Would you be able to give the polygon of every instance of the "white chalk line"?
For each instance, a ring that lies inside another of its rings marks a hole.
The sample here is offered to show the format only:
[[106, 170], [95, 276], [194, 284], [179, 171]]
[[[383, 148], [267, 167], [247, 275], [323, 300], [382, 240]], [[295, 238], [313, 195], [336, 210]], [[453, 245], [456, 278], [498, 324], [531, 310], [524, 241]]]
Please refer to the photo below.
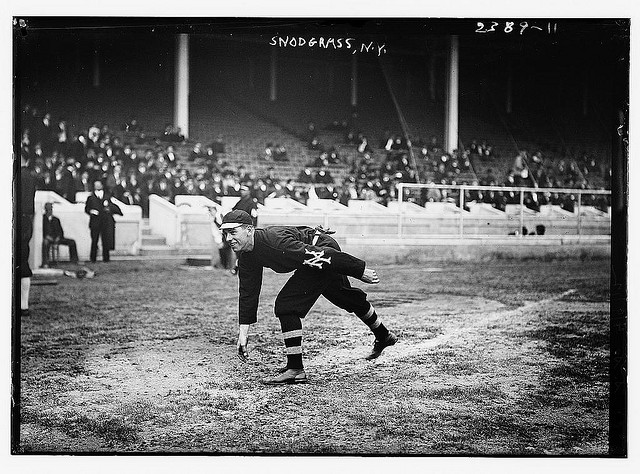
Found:
[[353, 349], [330, 349], [320, 356], [310, 360], [307, 366], [313, 368], [314, 372], [335, 372], [335, 367], [351, 365], [349, 372], [360, 371], [370, 369], [372, 364], [383, 363], [422, 355], [428, 350], [445, 344], [452, 339], [486, 326], [496, 321], [518, 316], [524, 313], [536, 310], [546, 305], [560, 300], [565, 297], [575, 293], [577, 289], [569, 289], [561, 294], [541, 300], [526, 303], [518, 308], [504, 311], [493, 311], [483, 317], [474, 320], [469, 324], [427, 340], [413, 344], [405, 342], [400, 338], [396, 345], [387, 348], [379, 359], [372, 361], [363, 360], [364, 355]]

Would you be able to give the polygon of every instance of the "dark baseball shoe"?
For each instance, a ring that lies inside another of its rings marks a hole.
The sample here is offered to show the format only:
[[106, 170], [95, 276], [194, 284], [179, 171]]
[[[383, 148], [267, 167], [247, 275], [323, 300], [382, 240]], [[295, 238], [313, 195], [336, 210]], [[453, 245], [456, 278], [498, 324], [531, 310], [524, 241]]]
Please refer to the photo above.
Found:
[[389, 332], [388, 336], [382, 341], [376, 339], [374, 342], [373, 348], [370, 354], [366, 358], [366, 360], [372, 360], [378, 358], [386, 347], [396, 344], [398, 338], [393, 332]]
[[283, 385], [292, 384], [307, 383], [307, 377], [304, 369], [289, 369], [274, 378], [267, 379], [263, 379], [261, 383], [268, 385]]

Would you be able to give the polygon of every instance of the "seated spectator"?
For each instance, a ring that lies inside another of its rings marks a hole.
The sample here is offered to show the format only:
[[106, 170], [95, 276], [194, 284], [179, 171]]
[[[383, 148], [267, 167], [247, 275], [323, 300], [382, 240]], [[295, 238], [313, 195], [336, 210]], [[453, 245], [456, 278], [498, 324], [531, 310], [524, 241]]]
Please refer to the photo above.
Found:
[[64, 154], [68, 153], [67, 152], [67, 146], [70, 141], [69, 131], [65, 120], [60, 120], [57, 125], [55, 132], [55, 145], [54, 149]]
[[435, 135], [430, 138], [429, 145], [428, 147], [431, 152], [435, 153], [439, 152], [442, 148], [436, 136]]
[[447, 180], [448, 176], [446, 171], [446, 167], [445, 163], [440, 163], [437, 170], [434, 174], [434, 181], [438, 184], [447, 184]]
[[318, 172], [315, 176], [314, 178], [314, 182], [320, 184], [332, 184], [334, 183], [334, 179], [331, 174], [329, 170], [327, 170], [323, 167]]
[[391, 151], [407, 151], [408, 149], [407, 143], [403, 137], [397, 134], [390, 148]]
[[354, 130], [349, 130], [346, 134], [344, 138], [344, 142], [347, 144], [354, 145], [358, 143], [358, 136], [359, 134]]
[[225, 144], [223, 140], [222, 135], [218, 135], [214, 141], [215, 142], [212, 142], [210, 146], [214, 154], [214, 155], [223, 154], [225, 153]]
[[266, 161], [273, 161], [273, 145], [270, 141], [266, 146], [262, 158]]
[[334, 120], [324, 128], [327, 130], [336, 131], [345, 131], [348, 126], [348, 124], [346, 120], [342, 120], [335, 119], [337, 120]]
[[43, 149], [46, 153], [50, 153], [53, 147], [54, 143], [57, 139], [51, 117], [51, 114], [47, 112], [44, 115], [42, 119], [38, 125], [38, 141]]
[[358, 153], [364, 154], [365, 153], [371, 153], [372, 151], [371, 147], [369, 145], [367, 137], [363, 135], [362, 134], [359, 138], [359, 143], [358, 141], [357, 149]]
[[186, 139], [181, 133], [181, 129], [169, 123], [167, 123], [163, 132], [160, 138], [161, 141], [172, 142], [182, 142]]
[[315, 189], [316, 195], [318, 199], [327, 199], [336, 200], [339, 196], [339, 194], [333, 186], [329, 185], [324, 186], [316, 186]]
[[89, 172], [85, 170], [77, 177], [75, 183], [75, 187], [77, 192], [89, 192], [93, 189], [91, 187], [93, 182], [90, 178]]
[[337, 150], [334, 145], [327, 150], [328, 155], [327, 160], [329, 164], [337, 164], [341, 163], [341, 160]]
[[163, 198], [168, 201], [173, 202], [175, 195], [179, 194], [183, 194], [184, 189], [182, 185], [182, 181], [180, 179], [176, 179], [173, 186], [171, 186], [169, 180], [164, 176], [156, 181], [153, 181], [152, 186], [151, 193]]
[[125, 122], [122, 127], [122, 130], [129, 133], [137, 133], [142, 131], [142, 130], [136, 118], [132, 117], [129, 121]]
[[[427, 187], [426, 190], [425, 201], [428, 202], [440, 202], [442, 199], [442, 194], [440, 190], [440, 189], [433, 187]], [[433, 186], [434, 182], [430, 180], [428, 184], [432, 184]]]
[[76, 169], [72, 158], [68, 163], [61, 163], [56, 170], [55, 177], [56, 182], [55, 187], [57, 193], [67, 200], [72, 203], [76, 203], [76, 186], [74, 176]]
[[524, 196], [524, 203], [525, 207], [538, 212], [540, 211], [540, 204], [538, 201], [537, 194], [535, 193], [525, 193]]
[[102, 142], [109, 143], [112, 137], [112, 134], [107, 124], [104, 124], [100, 130], [99, 140]]
[[488, 201], [494, 209], [500, 210], [504, 212], [506, 209], [507, 199], [502, 191], [495, 192], [491, 190], [488, 194]]
[[274, 161], [288, 161], [287, 152], [285, 147], [286, 146], [277, 144], [274, 148], [273, 153], [273, 157]]
[[240, 165], [237, 169], [237, 178], [238, 182], [242, 185], [252, 182], [254, 179], [247, 171], [244, 165]]
[[526, 152], [522, 151], [520, 151], [515, 158], [511, 170], [514, 175], [517, 175], [521, 173], [526, 167], [525, 160]]
[[[465, 197], [465, 202], [470, 202], [479, 203], [483, 202], [484, 195], [484, 191], [482, 191], [475, 189], [471, 189], [466, 192]], [[479, 182], [477, 180], [473, 180], [471, 184], [473, 186], [478, 186]]]
[[515, 186], [533, 186], [533, 181], [532, 181], [527, 168], [521, 170], [518, 174], [513, 175], [513, 181]]
[[576, 196], [573, 194], [565, 194], [560, 203], [560, 207], [565, 210], [572, 213], [574, 212], [575, 206]]
[[480, 184], [484, 186], [492, 186], [496, 184], [496, 179], [491, 168], [489, 168], [486, 175], [482, 180], [481, 178]]
[[283, 179], [276, 183], [275, 183], [273, 191], [266, 197], [271, 198], [289, 198], [293, 193], [293, 188], [290, 184], [290, 180], [288, 181]]
[[306, 147], [310, 149], [308, 150], [322, 150], [322, 146], [318, 140], [318, 137], [314, 136], [314, 138], [313, 136]]
[[493, 156], [493, 146], [485, 141], [483, 141], [481, 146], [480, 148], [482, 151], [482, 155], [485, 157], [489, 157]]
[[271, 166], [267, 168], [267, 174], [262, 179], [262, 181], [266, 184], [268, 188], [273, 188], [274, 186], [279, 180], [275, 173], [275, 169]]
[[203, 149], [202, 151], [202, 144], [198, 142], [194, 146], [189, 156], [189, 160], [194, 162], [198, 162], [206, 157], [205, 156]]
[[297, 178], [297, 182], [302, 183], [309, 183], [313, 182], [312, 171], [308, 168], [304, 168], [306, 169], [301, 170]]
[[339, 202], [347, 207], [350, 200], [355, 200], [359, 199], [357, 190], [356, 185], [351, 179], [345, 188], [343, 185], [341, 192], [339, 196]]
[[316, 127], [314, 122], [312, 121], [308, 121], [307, 126], [306, 133], [307, 141], [310, 142], [317, 136]]
[[166, 162], [173, 164], [177, 162], [177, 157], [175, 153], [174, 147], [172, 145], [168, 145], [166, 149], [162, 156]]
[[76, 243], [74, 239], [65, 238], [63, 229], [59, 219], [52, 214], [53, 207], [53, 203], [45, 203], [45, 213], [43, 216], [43, 222], [42, 226], [43, 230], [42, 257], [42, 266], [46, 268], [52, 263], [57, 263], [54, 261], [50, 261], [49, 257], [52, 247], [60, 245], [64, 245], [69, 247], [70, 261], [76, 264], [78, 263], [78, 259]]
[[100, 136], [100, 129], [97, 124], [98, 123], [93, 123], [89, 129], [88, 131], [88, 135], [87, 136], [89, 140], [93, 145], [93, 146], [97, 146]]
[[308, 165], [308, 166], [316, 168], [318, 168], [329, 165], [328, 157], [328, 153], [324, 151], [318, 155], [315, 160]]
[[478, 155], [480, 154], [479, 150], [479, 146], [476, 140], [474, 138], [469, 146], [469, 152], [474, 155]]

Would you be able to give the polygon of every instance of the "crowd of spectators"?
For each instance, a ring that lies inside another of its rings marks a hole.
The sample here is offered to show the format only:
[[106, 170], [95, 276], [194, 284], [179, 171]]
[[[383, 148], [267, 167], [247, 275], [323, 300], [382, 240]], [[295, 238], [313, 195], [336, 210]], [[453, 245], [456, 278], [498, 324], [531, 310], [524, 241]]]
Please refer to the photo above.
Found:
[[[86, 128], [71, 130], [65, 118], [54, 118], [51, 113], [26, 105], [22, 113], [22, 153], [28, 157], [37, 177], [37, 189], [54, 191], [73, 203], [79, 191], [91, 191], [95, 180], [101, 180], [116, 198], [127, 204], [140, 205], [148, 217], [149, 195], [156, 194], [172, 202], [181, 194], [202, 195], [219, 202], [222, 196], [240, 196], [241, 186], [249, 186], [254, 200], [263, 203], [266, 197], [291, 198], [303, 203], [314, 198], [334, 199], [346, 205], [351, 199], [371, 200], [385, 205], [396, 198], [398, 182], [416, 182], [451, 185], [462, 184], [493, 186], [530, 186], [542, 188], [589, 188], [588, 176], [599, 176], [607, 170], [593, 156], [585, 154], [578, 160], [550, 160], [539, 151], [530, 155], [524, 150], [517, 155], [504, 180], [498, 180], [491, 169], [476, 179], [471, 162], [474, 155], [485, 160], [496, 156], [493, 147], [485, 141], [473, 142], [462, 150], [446, 154], [436, 138], [407, 140], [399, 134], [385, 133], [375, 150], [366, 136], [349, 128], [346, 121], [335, 121], [324, 128], [340, 133], [351, 152], [343, 155], [338, 147], [321, 145], [313, 121], [308, 124], [309, 149], [318, 150], [318, 155], [293, 180], [279, 177], [272, 166], [262, 175], [248, 172], [244, 165], [233, 167], [224, 160], [225, 144], [221, 136], [205, 147], [198, 141], [185, 157], [184, 148], [186, 143], [179, 129], [167, 123], [164, 131], [150, 137], [135, 118], [122, 125], [118, 133], [105, 124], [92, 123]], [[464, 203], [485, 203], [503, 211], [507, 204], [519, 204], [520, 192], [466, 190]], [[578, 195], [558, 193], [550, 189], [525, 194], [525, 204], [534, 210], [549, 202], [573, 212]], [[452, 202], [459, 206], [460, 196], [455, 189], [424, 188], [406, 197], [422, 206], [427, 202]], [[285, 147], [268, 143], [264, 158], [275, 161], [288, 160]], [[584, 195], [582, 203], [606, 210], [606, 199], [596, 195]], [[330, 166], [341, 166], [350, 171], [344, 180], [333, 178]], [[176, 146], [183, 148], [181, 157]]]
[[266, 144], [265, 149], [261, 158], [267, 161], [284, 162], [290, 161], [287, 155], [287, 151], [285, 145], [275, 144], [270, 142]]
[[[221, 136], [206, 148], [200, 143], [196, 143], [187, 159], [181, 159], [175, 151], [174, 142], [184, 142], [177, 129], [168, 125], [165, 131], [152, 139], [145, 135], [141, 125], [134, 118], [122, 126], [120, 130], [132, 139], [133, 144], [124, 144], [122, 138], [106, 124], [100, 126], [96, 123], [71, 133], [64, 118], [54, 123], [51, 113], [47, 112], [41, 114], [37, 108], [26, 105], [22, 113], [22, 154], [29, 158], [31, 167], [35, 172], [38, 190], [53, 190], [71, 202], [76, 202], [76, 194], [83, 191], [91, 192], [95, 181], [100, 180], [114, 196], [126, 204], [140, 205], [147, 217], [149, 195], [156, 194], [173, 202], [176, 195], [186, 194], [203, 195], [218, 201], [221, 196], [240, 196], [241, 181], [246, 181], [246, 174], [229, 166], [220, 158], [225, 149]], [[252, 181], [258, 196], [264, 197], [282, 185], [272, 174]], [[171, 136], [176, 130], [179, 135]]]

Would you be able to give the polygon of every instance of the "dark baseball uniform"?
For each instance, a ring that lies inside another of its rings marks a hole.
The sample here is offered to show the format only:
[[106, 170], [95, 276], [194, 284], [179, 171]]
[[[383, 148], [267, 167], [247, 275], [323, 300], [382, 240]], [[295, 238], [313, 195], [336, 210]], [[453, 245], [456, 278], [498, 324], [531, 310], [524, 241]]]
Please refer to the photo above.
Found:
[[[372, 305], [368, 302], [366, 293], [350, 285], [348, 276], [361, 279], [366, 269], [365, 261], [341, 251], [338, 243], [321, 228], [285, 226], [274, 226], [254, 230], [252, 250], [238, 253], [239, 296], [239, 321], [241, 325], [255, 323], [264, 266], [280, 273], [294, 272], [277, 296], [273, 311], [280, 321], [287, 358], [287, 369], [303, 370], [302, 349], [302, 320], [321, 294], [339, 308], [353, 313], [368, 326], [376, 337], [372, 359], [377, 357], [385, 346], [395, 344], [396, 339], [382, 323]], [[287, 371], [279, 378], [266, 382], [271, 384], [306, 382], [306, 377], [297, 372], [292, 377]], [[236, 215], [231, 217], [244, 224], [249, 215]]]
[[274, 310], [276, 317], [294, 317], [303, 318], [321, 294], [337, 306], [360, 316], [365, 315], [371, 307], [366, 298], [366, 293], [359, 289], [351, 287], [347, 275], [360, 279], [365, 269], [365, 262], [340, 250], [338, 243], [327, 234], [309, 227], [273, 226], [255, 230], [253, 250], [246, 252], [240, 252], [238, 269], [239, 281], [239, 324], [249, 324], [257, 322], [257, 310], [262, 281], [263, 267], [271, 268], [278, 273], [295, 272], [282, 289], [276, 299]]

